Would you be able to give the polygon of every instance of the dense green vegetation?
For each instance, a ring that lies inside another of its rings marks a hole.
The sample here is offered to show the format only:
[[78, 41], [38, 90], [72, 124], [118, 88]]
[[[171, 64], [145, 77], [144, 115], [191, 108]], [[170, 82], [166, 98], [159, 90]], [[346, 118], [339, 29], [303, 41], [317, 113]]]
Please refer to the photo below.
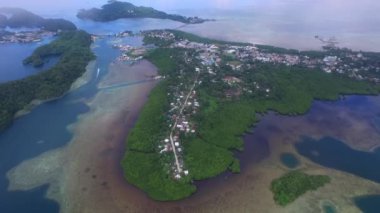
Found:
[[[165, 48], [165, 44], [149, 53], [147, 59], [153, 62], [159, 69], [161, 75], [165, 75], [166, 79], [152, 92], [149, 101], [145, 107], [137, 124], [128, 138], [126, 155], [122, 163], [128, 181], [147, 192], [153, 198], [159, 200], [174, 200], [181, 199], [193, 193], [196, 189], [192, 184], [191, 180], [201, 180], [216, 176], [228, 170], [236, 173], [240, 173], [240, 161], [234, 157], [234, 152], [243, 150], [244, 146], [241, 136], [258, 121], [256, 114], [273, 111], [286, 115], [296, 115], [306, 113], [314, 100], [336, 100], [341, 95], [361, 94], [370, 95], [378, 94], [380, 90], [378, 85], [365, 81], [358, 81], [343, 75], [335, 74], [328, 74], [322, 71], [309, 69], [303, 67], [289, 66], [255, 62], [238, 72], [223, 64], [218, 68], [217, 75], [213, 76], [205, 72], [201, 73], [202, 84], [197, 87], [198, 97], [201, 106], [200, 110], [193, 119], [197, 126], [197, 136], [183, 137], [184, 155], [184, 164], [191, 174], [178, 182], [169, 175], [170, 167], [168, 163], [172, 158], [167, 155], [160, 155], [157, 146], [169, 131], [167, 125], [165, 113], [168, 109], [169, 100], [166, 93], [184, 79], [191, 78], [194, 68], [199, 64], [192, 50]], [[290, 192], [289, 197], [279, 196], [288, 203], [300, 195], [318, 185], [320, 178], [315, 179], [303, 176], [302, 173], [292, 173], [279, 184], [292, 183], [292, 179], [299, 180], [301, 185], [296, 186], [296, 192]], [[231, 98], [226, 98], [225, 91], [232, 88], [222, 81], [223, 76], [232, 75], [245, 80], [238, 86], [253, 92], [242, 93], [239, 97]], [[192, 41], [208, 42], [191, 34], [173, 32], [177, 35], [176, 39], [188, 38]], [[135, 160], [133, 155], [138, 155], [141, 161], [143, 157], [155, 164], [154, 166]], [[178, 191], [166, 185], [170, 183], [178, 186]], [[263, 89], [256, 89], [257, 82]], [[187, 62], [190, 57], [193, 62]], [[271, 92], [265, 92], [266, 87]], [[284, 206], [283, 201], [278, 202]], [[311, 187], [309, 181], [312, 180]]]
[[156, 10], [150, 7], [136, 6], [132, 4], [127, 2], [115, 1], [109, 1], [108, 4], [103, 5], [101, 9], [94, 8], [87, 10], [81, 9], [77, 15], [78, 18], [83, 19], [89, 19], [95, 21], [100, 21], [105, 22], [112, 21], [123, 18], [151, 18], [164, 19], [168, 19], [188, 24], [191, 23], [201, 23], [205, 21], [196, 17], [192, 18], [188, 18], [183, 16], [178, 15], [168, 14], [164, 12]]
[[299, 171], [292, 171], [277, 179], [272, 182], [271, 186], [271, 190], [274, 195], [274, 199], [276, 203], [282, 206], [288, 205], [290, 203], [294, 201], [299, 197], [309, 191], [316, 190], [321, 187], [330, 182], [330, 178], [328, 176], [320, 175], [310, 175], [303, 173]]
[[60, 34], [56, 40], [35, 50], [31, 56], [24, 61], [28, 64], [41, 65], [45, 59], [53, 55], [61, 57], [59, 61], [56, 65], [49, 69], [36, 75], [20, 80], [5, 83], [0, 85], [0, 130], [4, 129], [11, 123], [16, 112], [25, 108], [32, 100], [37, 99], [44, 100], [58, 97], [63, 95], [70, 87], [73, 82], [84, 73], [88, 62], [94, 59], [94, 55], [92, 53], [90, 48], [91, 42], [91, 36], [87, 33], [83, 31], [71, 31]]
[[143, 190], [148, 193], [149, 196], [156, 200], [165, 201], [172, 200], [176, 200], [187, 197], [196, 191], [196, 187], [190, 184], [190, 179], [182, 179], [179, 181], [174, 180], [167, 172], [162, 166], [161, 161], [162, 161], [161, 157], [158, 153], [152, 152], [147, 153], [138, 151], [134, 151], [128, 150], [124, 158], [122, 163], [125, 174], [126, 179], [131, 183], [135, 185]]
[[[162, 81], [151, 93], [148, 101], [144, 107], [137, 122], [128, 137], [127, 151], [123, 160], [122, 165], [124, 169], [126, 179], [131, 183], [142, 189], [149, 194], [150, 197], [160, 201], [175, 200], [181, 199], [190, 196], [197, 188], [190, 183], [191, 178], [184, 178], [179, 181], [174, 180], [170, 174], [168, 173], [169, 169], [166, 163], [169, 157], [158, 153], [157, 146], [158, 141], [167, 134], [166, 121], [166, 113], [168, 109], [168, 99], [167, 94], [170, 81]], [[165, 75], [172, 74], [178, 66], [172, 57], [175, 52], [170, 49], [162, 49], [164, 50], [150, 52], [148, 59], [158, 67], [161, 75]]]
[[1, 12], [13, 15], [8, 19], [4, 16], [0, 16], [0, 25], [7, 26], [14, 28], [22, 27], [33, 28], [40, 28], [44, 29], [48, 31], [60, 31], [58, 30], [69, 31], [76, 30], [76, 26], [72, 22], [62, 19], [45, 19], [37, 15], [23, 9], [17, 8], [0, 8], [0, 12]]
[[[271, 92], [268, 97], [259, 97], [262, 95], [258, 92], [248, 96], [257, 112], [264, 112], [268, 110], [273, 110], [283, 114], [304, 114], [310, 107], [313, 100], [335, 100], [339, 98], [339, 95], [350, 95], [357, 94], [374, 95], [379, 93], [379, 88], [377, 85], [364, 81], [357, 81], [342, 75], [334, 74], [328, 74], [324, 72], [316, 70], [306, 70], [302, 68], [262, 64], [257, 66], [257, 71], [253, 74], [247, 74], [247, 80], [251, 76], [252, 81], [257, 81], [269, 88], [271, 88]], [[248, 80], [248, 84], [250, 84], [250, 80]]]
[[156, 142], [161, 139], [160, 136], [164, 133], [166, 129], [165, 122], [165, 114], [168, 108], [167, 103], [167, 87], [165, 83], [162, 83], [154, 89], [151, 94], [149, 101], [145, 106], [134, 129], [130, 133], [128, 141], [128, 146], [129, 150], [143, 152], [154, 152], [156, 148]]
[[[197, 36], [193, 34], [177, 30], [164, 30], [166, 31], [174, 34], [175, 38], [172, 40], [167, 41], [163, 41], [162, 39], [157, 38], [153, 38], [146, 36], [144, 38], [144, 43], [147, 44], [153, 44], [160, 47], [167, 46], [174, 42], [175, 41], [181, 40], [185, 40], [185, 39], [192, 42], [196, 42], [208, 44], [215, 44], [222, 45], [227, 44], [239, 46], [252, 45], [252, 44], [240, 42], [231, 42], [218, 40], [202, 37]], [[153, 32], [157, 30], [152, 30], [150, 31], [146, 31], [145, 33]], [[162, 30], [158, 30], [156, 31], [160, 31]]]
[[228, 150], [214, 145], [206, 142], [200, 139], [197, 139], [190, 141], [185, 144], [185, 159], [186, 165], [189, 169], [194, 180], [200, 180], [205, 179], [216, 176], [222, 172], [227, 170], [234, 161], [233, 153]]
[[221, 45], [226, 44], [239, 46], [252, 45], [252, 44], [240, 42], [234, 42], [224, 41], [197, 36], [193, 34], [182, 31], [176, 30], [165, 30], [174, 34], [176, 38], [176, 40], [179, 40], [186, 39], [193, 42], [196, 42], [208, 44], [219, 44]]

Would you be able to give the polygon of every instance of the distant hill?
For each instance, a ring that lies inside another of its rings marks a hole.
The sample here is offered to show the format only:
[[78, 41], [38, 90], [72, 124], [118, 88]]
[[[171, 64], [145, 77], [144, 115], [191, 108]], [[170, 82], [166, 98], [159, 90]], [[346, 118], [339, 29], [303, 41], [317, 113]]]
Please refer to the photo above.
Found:
[[195, 24], [202, 23], [206, 21], [211, 21], [209, 20], [203, 19], [196, 17], [187, 17], [179, 15], [168, 14], [164, 12], [156, 10], [150, 7], [136, 6], [132, 4], [127, 2], [115, 1], [109, 1], [108, 4], [103, 5], [101, 9], [97, 8], [88, 9], [88, 10], [83, 9], [78, 12], [77, 17], [81, 19], [87, 19], [95, 21], [104, 22], [112, 21], [123, 18], [149, 18], [164, 19], [168, 19], [188, 24]]
[[7, 18], [6, 16], [0, 14], [0, 27], [5, 27], [6, 26]]
[[22, 27], [33, 28], [40, 28], [44, 29], [48, 31], [56, 31], [60, 30], [65, 31], [71, 31], [77, 29], [75, 25], [71, 22], [63, 19], [46, 19], [26, 10], [19, 8], [0, 8], [0, 27], [6, 27], [6, 26], [14, 28]]

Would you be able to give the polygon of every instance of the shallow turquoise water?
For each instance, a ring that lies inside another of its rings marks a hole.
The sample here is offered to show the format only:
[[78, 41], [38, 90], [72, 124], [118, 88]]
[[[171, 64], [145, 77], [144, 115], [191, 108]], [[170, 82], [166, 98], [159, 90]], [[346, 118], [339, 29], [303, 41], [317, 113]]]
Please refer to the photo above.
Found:
[[283, 153], [282, 155], [281, 153], [280, 159], [282, 163], [286, 166], [291, 169], [293, 169], [299, 166], [300, 162], [299, 161], [295, 155], [291, 153]]
[[336, 208], [332, 205], [328, 203], [327, 203], [323, 205], [323, 212], [326, 213], [335, 213], [337, 212]]

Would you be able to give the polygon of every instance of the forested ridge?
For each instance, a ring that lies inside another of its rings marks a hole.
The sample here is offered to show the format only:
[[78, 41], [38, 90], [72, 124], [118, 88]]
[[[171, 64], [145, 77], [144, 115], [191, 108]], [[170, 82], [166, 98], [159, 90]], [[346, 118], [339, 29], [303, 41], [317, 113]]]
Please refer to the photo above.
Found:
[[24, 60], [24, 64], [42, 65], [45, 59], [52, 56], [58, 56], [59, 60], [57, 64], [51, 68], [40, 73], [23, 79], [5, 83], [0, 85], [0, 130], [4, 129], [11, 123], [16, 112], [23, 109], [32, 101], [36, 99], [43, 100], [51, 99], [61, 96], [70, 89], [71, 84], [85, 72], [87, 64], [95, 57], [90, 48], [92, 42], [90, 34], [84, 31], [70, 31], [61, 33], [58, 38], [49, 44], [37, 48], [31, 56]]

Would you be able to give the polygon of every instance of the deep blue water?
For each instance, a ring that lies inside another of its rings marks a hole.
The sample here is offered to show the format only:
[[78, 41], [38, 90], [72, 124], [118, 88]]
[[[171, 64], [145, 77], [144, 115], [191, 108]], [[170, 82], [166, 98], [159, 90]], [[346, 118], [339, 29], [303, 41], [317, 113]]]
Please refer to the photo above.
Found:
[[3, 83], [9, 81], [21, 79], [26, 77], [32, 75], [36, 74], [53, 66], [58, 60], [58, 58], [53, 58], [47, 61], [44, 66], [37, 68], [32, 67], [34, 66], [24, 66], [22, 62], [25, 58], [31, 55], [36, 48], [51, 41], [53, 38], [47, 38], [40, 42], [36, 43], [20, 44], [13, 44], [15, 43], [7, 44], [0, 44], [0, 83]]
[[300, 154], [306, 157], [310, 160], [325, 167], [326, 167], [346, 172], [356, 175], [360, 177], [374, 181], [380, 183], [380, 171], [377, 166], [380, 165], [380, 150], [378, 149], [373, 152], [358, 151], [351, 148], [344, 143], [336, 139], [328, 137], [322, 139], [318, 141], [308, 137], [305, 137], [301, 142], [296, 144], [295, 146], [299, 154]]
[[[314, 162], [326, 167], [350, 173], [360, 177], [368, 179], [378, 183], [380, 183], [380, 172], [379, 168], [380, 162], [380, 149], [374, 150], [374, 152], [366, 152], [354, 150], [339, 140], [332, 138], [324, 138], [318, 141], [305, 137], [300, 143], [296, 144], [296, 148], [299, 153]], [[355, 201], [356, 205], [365, 213], [376, 213], [380, 212], [380, 195], [376, 195], [374, 196], [367, 196], [356, 198]]]
[[281, 153], [280, 159], [282, 163], [286, 166], [291, 169], [293, 169], [299, 166], [299, 161], [294, 154], [290, 153], [283, 153], [282, 155]]
[[355, 199], [355, 202], [358, 207], [365, 213], [379, 213], [380, 211], [380, 195], [369, 195], [367, 196], [359, 197]]

